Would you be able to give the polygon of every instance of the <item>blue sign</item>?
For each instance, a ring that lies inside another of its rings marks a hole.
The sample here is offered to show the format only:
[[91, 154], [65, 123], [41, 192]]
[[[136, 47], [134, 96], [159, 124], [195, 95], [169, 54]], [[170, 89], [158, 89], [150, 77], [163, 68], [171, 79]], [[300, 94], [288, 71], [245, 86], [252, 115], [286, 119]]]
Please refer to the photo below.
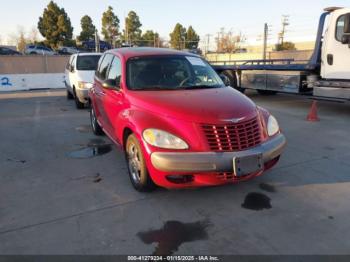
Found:
[[11, 83], [9, 78], [7, 77], [3, 77], [2, 79], [1, 77], [0, 85], [3, 86], [12, 86], [12, 83]]

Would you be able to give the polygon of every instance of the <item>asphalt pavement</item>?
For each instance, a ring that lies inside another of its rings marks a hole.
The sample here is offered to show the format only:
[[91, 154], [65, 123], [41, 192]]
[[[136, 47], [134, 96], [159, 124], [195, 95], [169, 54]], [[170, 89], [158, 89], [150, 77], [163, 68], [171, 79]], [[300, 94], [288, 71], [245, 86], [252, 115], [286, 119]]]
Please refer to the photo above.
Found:
[[312, 101], [304, 97], [289, 95], [263, 96], [252, 93], [248, 94], [257, 104], [270, 110], [277, 118], [288, 140], [288, 145], [279, 164], [275, 168], [259, 178], [240, 184], [209, 188], [170, 191], [161, 189], [149, 194], [138, 193], [131, 186], [128, 176], [123, 153], [116, 148], [107, 137], [97, 138], [90, 131], [88, 110], [76, 110], [74, 103], [66, 99], [64, 90], [53, 90], [0, 94], [0, 254], [95, 254], [100, 255], [129, 254], [206, 254], [210, 255], [241, 254], [350, 254], [350, 105], [323, 101], [318, 102], [320, 122], [311, 123], [305, 120]]

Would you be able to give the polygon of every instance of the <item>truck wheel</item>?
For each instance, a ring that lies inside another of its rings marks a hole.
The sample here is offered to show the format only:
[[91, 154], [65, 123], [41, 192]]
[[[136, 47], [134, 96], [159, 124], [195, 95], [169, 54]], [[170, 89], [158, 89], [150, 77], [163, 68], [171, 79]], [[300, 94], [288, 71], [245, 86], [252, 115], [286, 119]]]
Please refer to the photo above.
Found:
[[85, 105], [85, 104], [80, 102], [78, 97], [77, 96], [75, 89], [75, 88], [73, 89], [75, 104], [76, 104], [76, 108], [79, 109], [84, 109]]
[[142, 152], [140, 144], [135, 135], [131, 134], [127, 139], [126, 146], [126, 158], [128, 169], [130, 179], [133, 186], [137, 191], [142, 192], [149, 192], [155, 190], [156, 187], [150, 176], [148, 172]]
[[257, 90], [257, 92], [261, 95], [265, 95], [265, 96], [269, 95], [273, 95], [277, 94], [277, 91], [265, 90]]
[[67, 94], [67, 99], [70, 100], [74, 99], [74, 97], [68, 89], [66, 90]]
[[220, 75], [223, 80], [225, 85], [228, 86], [229, 86], [243, 93], [245, 92], [245, 89], [240, 87], [239, 88], [237, 82], [237, 78], [235, 74], [235, 73], [229, 70], [224, 70]]
[[91, 104], [90, 113], [90, 121], [93, 132], [96, 136], [102, 136], [104, 134], [103, 130], [99, 124], [97, 120], [97, 118], [93, 107]]

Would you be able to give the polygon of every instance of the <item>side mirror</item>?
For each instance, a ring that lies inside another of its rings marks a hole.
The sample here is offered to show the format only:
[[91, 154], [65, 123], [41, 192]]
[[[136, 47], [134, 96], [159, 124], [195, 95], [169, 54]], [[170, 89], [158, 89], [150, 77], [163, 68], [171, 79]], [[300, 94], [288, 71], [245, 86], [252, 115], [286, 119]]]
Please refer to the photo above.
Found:
[[220, 77], [223, 82], [225, 85], [226, 86], [230, 86], [230, 80], [226, 75], [222, 74], [220, 74]]
[[348, 34], [344, 33], [341, 39], [341, 43], [344, 44], [350, 44], [350, 34]]
[[349, 35], [350, 33], [350, 13], [349, 13], [345, 15], [344, 24], [344, 33], [345, 35]]
[[345, 15], [344, 24], [344, 33], [341, 40], [342, 44], [348, 44], [350, 49], [350, 13], [349, 13]]
[[119, 91], [120, 90], [120, 86], [118, 82], [117, 84], [117, 81], [112, 79], [108, 79], [104, 81], [102, 85], [103, 87], [103, 88], [111, 90], [115, 90]]

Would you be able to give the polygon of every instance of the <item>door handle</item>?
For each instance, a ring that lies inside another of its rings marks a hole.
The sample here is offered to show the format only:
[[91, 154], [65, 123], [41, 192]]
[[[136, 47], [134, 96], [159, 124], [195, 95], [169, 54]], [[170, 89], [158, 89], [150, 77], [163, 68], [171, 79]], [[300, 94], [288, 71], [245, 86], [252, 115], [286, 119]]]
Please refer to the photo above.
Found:
[[327, 62], [329, 65], [333, 65], [334, 59], [334, 58], [333, 54], [328, 54], [327, 57]]

